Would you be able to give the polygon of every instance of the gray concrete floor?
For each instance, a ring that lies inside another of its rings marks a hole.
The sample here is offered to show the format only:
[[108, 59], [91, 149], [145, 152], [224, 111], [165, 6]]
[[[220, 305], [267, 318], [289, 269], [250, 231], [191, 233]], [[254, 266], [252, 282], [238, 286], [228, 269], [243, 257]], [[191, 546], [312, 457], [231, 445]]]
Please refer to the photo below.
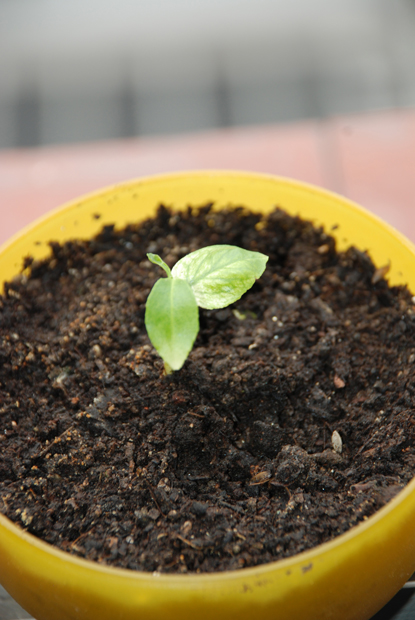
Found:
[[276, 123], [377, 109], [415, 105], [415, 0], [238, 0], [70, 0], [1, 0], [0, 5], [0, 148], [111, 139], [130, 136], [189, 132], [224, 126]]
[[32, 617], [22, 608], [14, 601], [2, 586], [0, 586], [0, 620], [16, 620], [31, 619]]

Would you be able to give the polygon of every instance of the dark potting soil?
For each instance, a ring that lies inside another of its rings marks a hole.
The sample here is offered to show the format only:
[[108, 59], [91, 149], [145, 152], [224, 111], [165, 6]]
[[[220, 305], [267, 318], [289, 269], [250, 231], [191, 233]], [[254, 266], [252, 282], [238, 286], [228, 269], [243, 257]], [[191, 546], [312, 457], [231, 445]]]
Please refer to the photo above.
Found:
[[[277, 209], [267, 219], [241, 208], [214, 212], [210, 205], [178, 215], [161, 206], [156, 218], [118, 233], [108, 226], [91, 242], [52, 243], [52, 259], [36, 264], [27, 259], [25, 273], [8, 285], [0, 303], [0, 407], [0, 510], [26, 530], [72, 554], [121, 567], [160, 572], [207, 572], [252, 566], [296, 554], [341, 534], [379, 509], [413, 477], [415, 468], [415, 311], [410, 293], [402, 287], [388, 287], [384, 269], [375, 269], [367, 255], [353, 248], [337, 255], [332, 237]], [[146, 259], [146, 252], [158, 253], [171, 266], [190, 250], [225, 242], [269, 255], [266, 272], [242, 299], [226, 309], [200, 312], [201, 331], [183, 369], [166, 377], [161, 360], [149, 343], [144, 326], [145, 301], [153, 284], [164, 273]]]

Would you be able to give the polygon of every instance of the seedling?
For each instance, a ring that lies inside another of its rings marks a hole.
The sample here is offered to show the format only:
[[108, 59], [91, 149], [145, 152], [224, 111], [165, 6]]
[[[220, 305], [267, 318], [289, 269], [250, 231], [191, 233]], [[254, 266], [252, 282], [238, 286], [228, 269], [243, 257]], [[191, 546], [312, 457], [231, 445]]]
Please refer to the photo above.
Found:
[[192, 348], [199, 330], [199, 315], [198, 306], [207, 309], [216, 309], [223, 308], [236, 301], [245, 293], [264, 272], [268, 257], [263, 254], [228, 245], [214, 245], [192, 252], [177, 262], [171, 270], [158, 255], [147, 253], [148, 259], [165, 270], [168, 278], [161, 278], [154, 285], [146, 302], [145, 325], [151, 342], [164, 361], [167, 372], [181, 369]]

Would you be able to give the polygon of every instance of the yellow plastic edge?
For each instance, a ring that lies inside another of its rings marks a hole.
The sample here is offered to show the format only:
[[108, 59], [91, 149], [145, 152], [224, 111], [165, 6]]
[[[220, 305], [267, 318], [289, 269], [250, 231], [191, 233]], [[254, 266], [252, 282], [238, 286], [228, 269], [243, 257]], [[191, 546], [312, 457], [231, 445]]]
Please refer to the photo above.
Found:
[[[173, 620], [194, 618], [246, 619], [260, 613], [261, 619], [344, 620], [367, 620], [400, 588], [415, 568], [415, 483], [413, 480], [393, 501], [365, 522], [331, 542], [289, 559], [254, 568], [209, 575], [154, 575], [105, 567], [68, 555], [28, 535], [4, 517], [0, 516], [0, 581], [21, 604], [39, 620], [72, 619], [123, 620], [164, 618]], [[336, 237], [339, 248], [345, 248], [351, 244], [368, 251], [378, 266], [391, 263], [389, 278], [392, 284], [407, 283], [411, 289], [415, 288], [415, 250], [411, 243], [382, 221], [349, 201], [329, 192], [291, 180], [249, 173], [207, 171], [158, 176], [131, 182], [92, 194], [53, 212], [27, 228], [3, 247], [0, 253], [0, 272], [4, 281], [19, 273], [23, 257], [29, 254], [42, 259], [48, 252], [48, 241], [91, 237], [104, 225], [116, 223], [117, 227], [149, 217], [160, 202], [179, 208], [213, 201], [217, 206], [242, 205], [267, 213], [276, 205], [321, 225]]]

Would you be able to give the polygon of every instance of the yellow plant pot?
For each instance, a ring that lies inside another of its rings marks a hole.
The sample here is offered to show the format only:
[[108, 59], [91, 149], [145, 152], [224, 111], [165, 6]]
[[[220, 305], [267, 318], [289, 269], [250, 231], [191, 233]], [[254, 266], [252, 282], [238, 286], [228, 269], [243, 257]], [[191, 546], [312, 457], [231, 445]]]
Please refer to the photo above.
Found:
[[[39, 620], [75, 619], [80, 620], [205, 620], [248, 620], [253, 618], [287, 620], [367, 620], [397, 592], [415, 569], [415, 484], [414, 480], [389, 503], [364, 522], [334, 540], [291, 558], [253, 568], [203, 575], [159, 575], [105, 567], [62, 552], [28, 534], [0, 515], [0, 581], [15, 599]], [[402, 236], [385, 223], [347, 200], [325, 191], [296, 182], [257, 174], [225, 172], [195, 172], [161, 176], [134, 181], [81, 198], [37, 221], [5, 245], [0, 253], [0, 272], [3, 280], [9, 280], [20, 271], [23, 257], [30, 255], [40, 259], [49, 253], [48, 241], [91, 237], [105, 224], [115, 223], [118, 227], [150, 217], [161, 202], [177, 208], [214, 202], [216, 206], [243, 205], [257, 211], [269, 212], [276, 204], [289, 212], [311, 220], [336, 237], [339, 250], [352, 245], [368, 251], [378, 266], [392, 263], [388, 276], [391, 284], [406, 283], [415, 291], [415, 248]]]

